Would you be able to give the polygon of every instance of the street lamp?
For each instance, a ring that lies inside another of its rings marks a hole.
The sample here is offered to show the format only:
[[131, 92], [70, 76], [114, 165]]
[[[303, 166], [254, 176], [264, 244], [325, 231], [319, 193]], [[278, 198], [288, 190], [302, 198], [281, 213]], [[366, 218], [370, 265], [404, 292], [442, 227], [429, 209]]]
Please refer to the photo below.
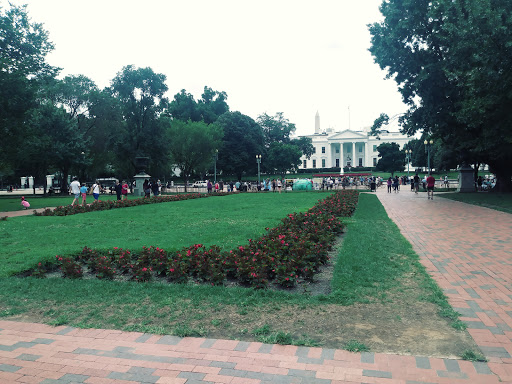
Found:
[[256, 155], [256, 160], [258, 167], [258, 187], [260, 184], [260, 170], [261, 158], [262, 156], [260, 155]]
[[216, 149], [213, 155], [214, 165], [214, 184], [216, 184], [216, 165], [218, 158], [218, 149]]
[[409, 168], [410, 162], [412, 151], [411, 149], [406, 149], [405, 151], [406, 155], [407, 167], [408, 181], [409, 179]]
[[429, 176], [431, 174], [430, 161], [430, 157], [431, 147], [433, 143], [433, 140], [431, 139], [429, 140], [425, 139], [424, 141], [425, 149], [425, 153], [429, 154], [428, 155], [428, 172]]

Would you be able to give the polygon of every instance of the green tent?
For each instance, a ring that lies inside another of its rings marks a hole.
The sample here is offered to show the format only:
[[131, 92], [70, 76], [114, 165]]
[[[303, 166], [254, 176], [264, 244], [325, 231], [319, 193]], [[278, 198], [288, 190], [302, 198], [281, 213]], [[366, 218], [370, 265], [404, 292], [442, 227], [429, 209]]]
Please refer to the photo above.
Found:
[[293, 182], [293, 190], [313, 190], [313, 187], [311, 181], [304, 179], [300, 179]]

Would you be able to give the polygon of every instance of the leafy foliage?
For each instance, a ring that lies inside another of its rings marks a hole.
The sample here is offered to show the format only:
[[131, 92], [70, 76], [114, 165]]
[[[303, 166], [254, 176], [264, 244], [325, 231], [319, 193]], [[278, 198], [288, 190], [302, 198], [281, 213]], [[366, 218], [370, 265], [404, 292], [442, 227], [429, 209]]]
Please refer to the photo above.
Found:
[[[140, 252], [133, 252], [119, 248], [104, 252], [93, 250], [87, 247], [74, 257], [56, 257], [65, 276], [80, 277], [83, 272], [79, 263], [86, 265], [98, 278], [107, 279], [113, 278], [116, 272], [130, 274], [132, 280], [140, 282], [149, 281], [155, 275], [165, 275], [171, 282], [185, 282], [191, 278], [197, 281], [214, 285], [221, 285], [228, 279], [235, 279], [241, 284], [258, 288], [266, 288], [272, 280], [283, 287], [293, 287], [300, 278], [311, 281], [321, 265], [329, 262], [328, 253], [337, 235], [342, 232], [343, 226], [339, 218], [349, 216], [354, 212], [358, 198], [358, 191], [344, 190], [333, 194], [318, 203], [307, 212], [290, 214], [282, 220], [281, 225], [271, 229], [267, 228], [266, 234], [256, 240], [250, 239], [247, 245], [240, 246], [228, 252], [222, 251], [220, 247], [213, 245], [208, 248], [201, 244], [195, 244], [177, 251], [166, 251], [157, 247], [143, 247]], [[33, 269], [36, 274], [40, 274], [41, 265]]]
[[397, 81], [403, 100], [410, 108], [400, 119], [404, 132], [410, 134], [421, 131], [441, 140], [448, 153], [452, 152], [458, 163], [465, 162], [473, 164], [483, 162], [489, 164], [498, 176], [498, 188], [512, 190], [512, 143], [510, 127], [512, 116], [509, 106], [512, 100], [512, 76], [508, 69], [512, 64], [512, 58], [510, 42], [512, 38], [512, 10], [507, 0], [473, 0], [456, 2], [449, 0], [432, 1], [400, 0], [383, 1], [380, 9], [384, 17], [383, 21], [368, 26], [372, 37], [371, 53], [381, 68], [387, 71], [387, 77]]

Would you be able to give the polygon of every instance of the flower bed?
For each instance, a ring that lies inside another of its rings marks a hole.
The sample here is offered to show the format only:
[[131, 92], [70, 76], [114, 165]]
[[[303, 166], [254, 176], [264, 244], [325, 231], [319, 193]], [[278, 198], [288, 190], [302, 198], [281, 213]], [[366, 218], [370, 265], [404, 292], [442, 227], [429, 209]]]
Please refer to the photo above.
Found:
[[64, 216], [82, 213], [120, 208], [130, 207], [142, 205], [168, 202], [179, 201], [202, 198], [213, 196], [224, 196], [230, 193], [203, 194], [195, 193], [189, 193], [191, 194], [169, 195], [163, 195], [155, 197], [125, 200], [115, 200], [99, 201], [85, 205], [74, 205], [60, 206], [52, 209], [48, 208], [41, 212], [34, 211], [35, 216]]
[[[216, 285], [220, 285], [230, 280], [234, 280], [243, 285], [258, 288], [265, 288], [271, 283], [276, 283], [284, 287], [293, 287], [299, 279], [312, 280], [322, 265], [328, 262], [328, 254], [337, 236], [344, 230], [340, 217], [351, 216], [357, 206], [358, 192], [353, 190], [341, 190], [320, 201], [306, 212], [288, 214], [276, 228], [266, 228], [267, 233], [258, 239], [249, 239], [247, 244], [228, 251], [223, 251], [217, 246], [206, 247], [200, 243], [172, 252], [156, 247], [144, 247], [139, 253], [117, 247], [108, 251], [94, 250], [86, 247], [78, 254], [73, 257], [55, 256], [64, 277], [80, 278], [85, 267], [92, 274], [101, 279], [112, 279], [120, 275], [135, 281], [147, 281], [156, 277], [163, 277], [172, 282], [186, 282], [190, 280]], [[42, 277], [40, 263], [33, 271], [32, 275]]]

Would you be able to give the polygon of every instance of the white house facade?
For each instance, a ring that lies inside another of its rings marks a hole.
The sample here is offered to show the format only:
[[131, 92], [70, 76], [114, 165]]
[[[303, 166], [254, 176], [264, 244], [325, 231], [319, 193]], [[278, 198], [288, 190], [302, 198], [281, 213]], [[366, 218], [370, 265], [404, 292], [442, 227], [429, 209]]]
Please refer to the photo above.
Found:
[[308, 159], [303, 155], [301, 159], [300, 169], [355, 167], [375, 167], [378, 161], [378, 153], [377, 148], [380, 144], [396, 142], [401, 148], [412, 139], [398, 132], [384, 131], [379, 135], [380, 139], [375, 136], [369, 136], [370, 128], [365, 128], [361, 130], [348, 129], [337, 132], [330, 128], [323, 131], [320, 130], [320, 118], [317, 111], [315, 118], [315, 134], [304, 136], [311, 138], [314, 149], [314, 154]]

